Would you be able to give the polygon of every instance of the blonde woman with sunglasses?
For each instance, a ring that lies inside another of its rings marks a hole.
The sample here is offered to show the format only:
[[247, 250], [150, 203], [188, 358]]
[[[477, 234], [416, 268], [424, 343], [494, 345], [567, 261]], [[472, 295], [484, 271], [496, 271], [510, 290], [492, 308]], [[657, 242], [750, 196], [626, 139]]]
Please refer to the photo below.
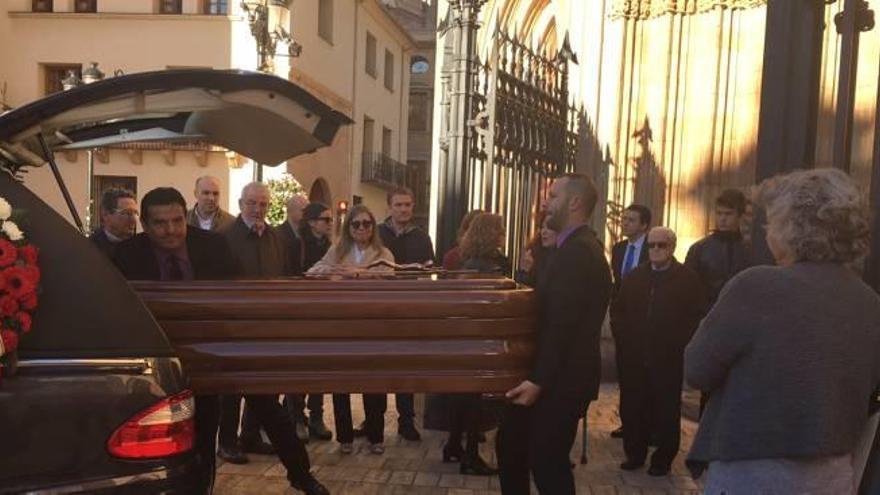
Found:
[[[338, 273], [347, 274], [365, 271], [391, 271], [395, 260], [393, 254], [383, 244], [380, 237], [376, 231], [376, 221], [372, 212], [365, 205], [356, 205], [344, 221], [341, 235], [337, 242], [328, 250], [324, 257], [308, 270], [307, 274], [317, 274]], [[382, 261], [388, 262], [389, 265], [370, 266]]]

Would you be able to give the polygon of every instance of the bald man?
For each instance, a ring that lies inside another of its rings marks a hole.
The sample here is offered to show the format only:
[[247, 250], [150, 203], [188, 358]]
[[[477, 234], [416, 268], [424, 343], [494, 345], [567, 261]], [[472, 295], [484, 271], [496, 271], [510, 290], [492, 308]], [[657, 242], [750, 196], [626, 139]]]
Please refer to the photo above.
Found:
[[219, 232], [235, 221], [235, 217], [220, 208], [220, 180], [216, 177], [207, 175], [198, 178], [195, 183], [194, 194], [196, 202], [193, 208], [187, 212], [187, 224], [208, 231]]

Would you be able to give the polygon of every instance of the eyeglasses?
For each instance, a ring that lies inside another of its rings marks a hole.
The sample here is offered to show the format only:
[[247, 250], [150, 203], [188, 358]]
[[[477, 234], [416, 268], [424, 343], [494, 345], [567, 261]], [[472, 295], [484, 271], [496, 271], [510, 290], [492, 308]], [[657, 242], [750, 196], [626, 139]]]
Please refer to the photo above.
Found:
[[357, 220], [353, 220], [350, 225], [353, 229], [357, 230], [362, 228], [365, 229], [370, 229], [373, 225], [373, 221], [369, 220], [362, 220], [364, 221]]
[[316, 221], [320, 221], [328, 223], [330, 223], [333, 221], [332, 217], [318, 217], [314, 219]]
[[139, 212], [138, 210], [128, 209], [117, 209], [112, 212], [116, 214], [122, 215], [128, 217], [137, 217], [139, 216]]
[[671, 245], [667, 242], [648, 242], [647, 244], [650, 249], [666, 249]]

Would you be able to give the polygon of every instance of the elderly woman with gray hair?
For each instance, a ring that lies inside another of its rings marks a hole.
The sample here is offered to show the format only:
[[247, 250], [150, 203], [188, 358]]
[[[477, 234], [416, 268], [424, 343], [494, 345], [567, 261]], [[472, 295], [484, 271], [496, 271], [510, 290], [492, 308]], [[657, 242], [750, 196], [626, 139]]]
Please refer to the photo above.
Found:
[[755, 203], [767, 213], [767, 242], [778, 266], [760, 266], [743, 271], [728, 282], [685, 351], [685, 373], [688, 384], [711, 395], [689, 456], [689, 467], [708, 467], [705, 494], [803, 493], [844, 494], [855, 493], [852, 452], [868, 418], [870, 397], [880, 381], [880, 297], [851, 269], [867, 254], [869, 237], [868, 213], [863, 197], [852, 180], [841, 171], [830, 169], [803, 170], [763, 182], [756, 192]]

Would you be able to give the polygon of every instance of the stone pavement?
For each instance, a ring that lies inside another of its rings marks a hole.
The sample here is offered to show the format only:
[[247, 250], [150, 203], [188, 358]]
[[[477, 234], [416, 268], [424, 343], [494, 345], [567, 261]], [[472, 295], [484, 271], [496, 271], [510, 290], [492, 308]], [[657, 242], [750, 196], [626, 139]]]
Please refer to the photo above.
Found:
[[[341, 455], [336, 441], [320, 442], [312, 441], [308, 446], [315, 476], [335, 495], [376, 495], [385, 494], [442, 495], [501, 495], [497, 477], [465, 476], [458, 474], [458, 464], [442, 464], [441, 452], [446, 433], [424, 430], [422, 442], [407, 442], [396, 435], [396, 412], [390, 395], [386, 424], [386, 452], [380, 456], [367, 453], [365, 440], [359, 439], [353, 455]], [[697, 424], [687, 419], [682, 420], [682, 451], [676, 459], [670, 476], [662, 478], [649, 477], [644, 471], [624, 472], [617, 467], [624, 458], [621, 441], [610, 437], [610, 432], [620, 424], [617, 414], [617, 390], [615, 384], [603, 384], [599, 400], [590, 407], [588, 425], [588, 464], [576, 466], [574, 470], [579, 495], [627, 495], [698, 494], [701, 488], [692, 481], [683, 464], [684, 456], [692, 441]], [[251, 463], [244, 465], [223, 464], [219, 466], [215, 491], [219, 495], [268, 494], [290, 494], [299, 493], [290, 488], [284, 475], [284, 470], [275, 457], [251, 455]], [[481, 446], [481, 454], [494, 465], [494, 431]], [[352, 399], [354, 421], [357, 425], [364, 418], [360, 398]], [[581, 451], [581, 435], [580, 430], [571, 457], [574, 462], [579, 462]], [[325, 396], [325, 418], [332, 427], [332, 407], [329, 396]]]

